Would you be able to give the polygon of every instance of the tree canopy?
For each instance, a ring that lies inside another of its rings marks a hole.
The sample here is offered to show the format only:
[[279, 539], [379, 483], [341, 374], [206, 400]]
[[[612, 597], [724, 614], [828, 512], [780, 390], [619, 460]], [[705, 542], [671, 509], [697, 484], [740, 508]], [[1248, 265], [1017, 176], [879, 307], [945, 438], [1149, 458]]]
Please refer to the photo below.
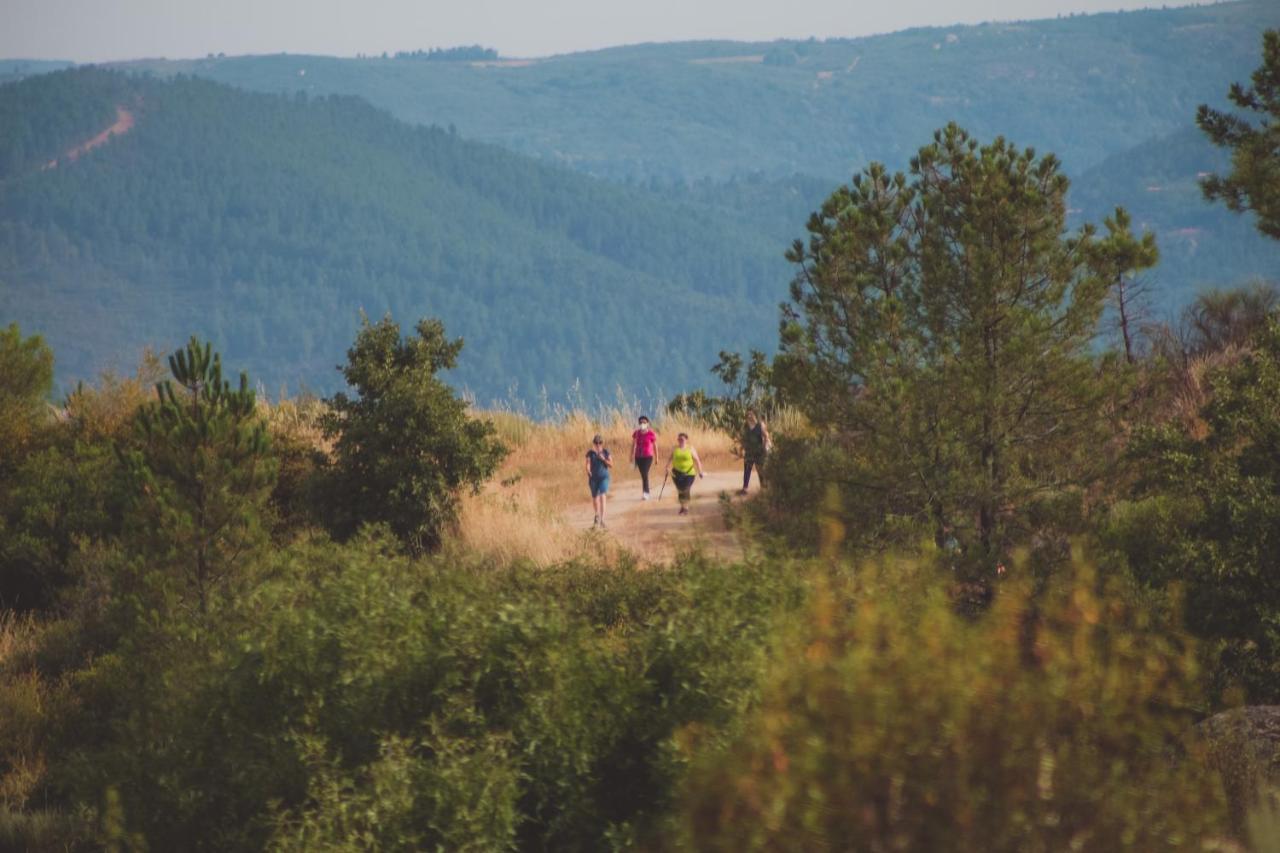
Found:
[[1203, 179], [1202, 186], [1206, 199], [1223, 201], [1233, 212], [1252, 211], [1257, 215], [1257, 229], [1273, 238], [1280, 239], [1280, 30], [1272, 29], [1263, 34], [1263, 63], [1252, 75], [1252, 86], [1248, 88], [1233, 82], [1229, 94], [1230, 101], [1240, 109], [1256, 116], [1256, 124], [1241, 116], [1219, 111], [1203, 104], [1197, 112], [1197, 123], [1216, 145], [1230, 149], [1232, 153], [1232, 171], [1225, 176], [1211, 175]]

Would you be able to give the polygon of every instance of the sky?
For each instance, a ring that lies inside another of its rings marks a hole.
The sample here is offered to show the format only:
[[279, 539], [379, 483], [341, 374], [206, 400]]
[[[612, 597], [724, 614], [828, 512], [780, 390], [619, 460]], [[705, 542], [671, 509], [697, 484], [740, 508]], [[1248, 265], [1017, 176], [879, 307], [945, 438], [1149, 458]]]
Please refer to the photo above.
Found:
[[37, 58], [95, 62], [148, 57], [187, 58], [222, 52], [231, 55], [287, 52], [348, 56], [469, 44], [493, 47], [505, 56], [532, 57], [644, 42], [701, 39], [770, 40], [779, 38], [846, 37], [888, 32], [910, 27], [1054, 17], [1060, 14], [1136, 9], [1162, 4], [1117, 0], [763, 0], [449, 0], [0, 0], [0, 58]]

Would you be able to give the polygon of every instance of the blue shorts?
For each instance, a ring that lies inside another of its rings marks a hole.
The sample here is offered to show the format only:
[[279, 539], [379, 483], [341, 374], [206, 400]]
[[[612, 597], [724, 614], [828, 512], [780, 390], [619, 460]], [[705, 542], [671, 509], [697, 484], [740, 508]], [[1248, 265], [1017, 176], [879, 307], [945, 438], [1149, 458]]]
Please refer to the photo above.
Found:
[[601, 477], [591, 477], [589, 481], [592, 498], [607, 494], [610, 483], [610, 476], [606, 475]]

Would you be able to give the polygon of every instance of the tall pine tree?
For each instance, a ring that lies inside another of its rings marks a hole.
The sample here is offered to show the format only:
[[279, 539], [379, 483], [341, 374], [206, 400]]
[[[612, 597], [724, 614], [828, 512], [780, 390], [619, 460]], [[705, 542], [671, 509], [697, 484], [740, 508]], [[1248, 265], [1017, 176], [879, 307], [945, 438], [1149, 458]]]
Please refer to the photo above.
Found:
[[264, 516], [277, 469], [270, 452], [266, 427], [256, 410], [256, 399], [243, 372], [236, 390], [223, 378], [220, 355], [193, 337], [184, 349], [177, 351], [168, 359], [173, 378], [157, 384], [157, 400], [140, 410], [137, 420], [139, 448], [123, 454], [135, 486], [133, 529], [146, 545], [146, 579], [169, 589], [168, 581], [176, 574], [178, 599], [205, 612], [216, 594], [265, 540]]
[[1090, 352], [1109, 285], [1090, 226], [1071, 236], [1065, 230], [1067, 180], [1054, 157], [1017, 149], [1003, 138], [983, 147], [953, 124], [913, 157], [909, 174], [892, 174], [876, 163], [835, 192], [809, 221], [809, 243], [797, 241], [788, 256], [799, 268], [783, 318], [782, 346], [774, 376], [814, 422], [849, 448], [855, 467], [843, 475], [844, 499], [855, 502], [866, 530], [878, 530], [894, 518], [931, 532], [938, 544], [963, 551], [966, 570], [979, 578], [994, 573], [1010, 548], [1041, 529], [1045, 519], [1068, 517], [1103, 460], [1099, 416], [1109, 405], [1110, 381]]

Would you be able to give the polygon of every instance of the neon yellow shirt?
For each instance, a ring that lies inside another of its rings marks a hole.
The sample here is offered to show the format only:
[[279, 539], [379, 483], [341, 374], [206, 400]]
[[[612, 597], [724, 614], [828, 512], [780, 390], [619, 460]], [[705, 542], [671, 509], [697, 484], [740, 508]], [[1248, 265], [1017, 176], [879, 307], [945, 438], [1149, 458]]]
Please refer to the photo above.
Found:
[[680, 448], [678, 447], [674, 449], [672, 459], [672, 469], [676, 472], [687, 475], [691, 475], [695, 473], [696, 469], [691, 448]]

